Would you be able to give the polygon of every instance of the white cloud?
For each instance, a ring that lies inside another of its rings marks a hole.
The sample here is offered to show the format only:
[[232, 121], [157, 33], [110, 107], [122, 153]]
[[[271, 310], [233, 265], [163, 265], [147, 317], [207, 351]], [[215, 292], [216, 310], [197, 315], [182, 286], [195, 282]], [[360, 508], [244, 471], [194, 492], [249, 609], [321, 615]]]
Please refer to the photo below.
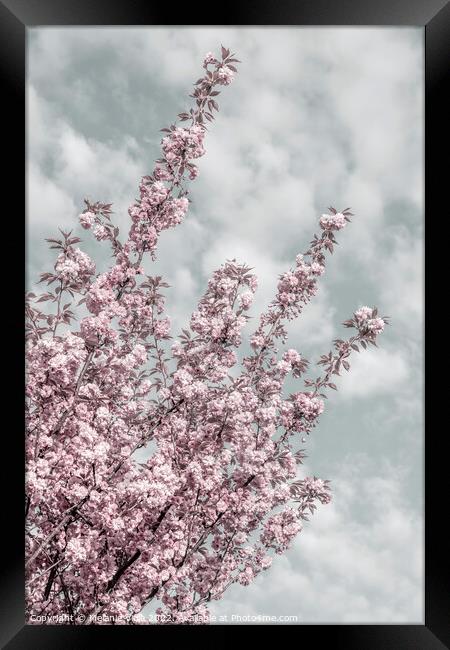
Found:
[[394, 238], [394, 244], [392, 252], [387, 258], [384, 264], [377, 269], [384, 310], [392, 317], [393, 321], [403, 328], [421, 342], [424, 310], [424, 256], [423, 243], [417, 236], [413, 236], [403, 228], [401, 233]]
[[[30, 183], [31, 189], [36, 185], [35, 181], [37, 172], [42, 176], [47, 165], [51, 163], [47, 178], [59, 194], [69, 196], [73, 204], [76, 200], [78, 214], [84, 207], [83, 198], [88, 197], [92, 200], [113, 201], [119, 224], [128, 225], [127, 207], [133, 201], [140, 178], [146, 171], [133, 138], [124, 136], [122, 146], [118, 148], [85, 136], [74, 129], [62, 115], [58, 114], [55, 107], [38, 94], [34, 86], [30, 85], [28, 93], [29, 100], [29, 121], [28, 142], [29, 162], [31, 166]], [[40, 196], [33, 196], [29, 194], [30, 221], [39, 222], [42, 212], [45, 208]], [[54, 227], [76, 227], [72, 213], [55, 216]]]
[[39, 167], [32, 163], [28, 169], [28, 204], [33, 207], [33, 217], [30, 224], [34, 229], [38, 229], [41, 233], [43, 228], [49, 228], [60, 222], [72, 220], [77, 216], [77, 210], [73, 198], [68, 192], [63, 189], [61, 185], [53, 181], [42, 173]]
[[318, 293], [310, 303], [306, 305], [299, 319], [292, 322], [287, 326], [289, 337], [289, 345], [296, 348], [300, 351], [304, 352], [307, 356], [312, 353], [311, 361], [315, 360], [318, 350], [320, 355], [328, 351], [332, 344], [332, 340], [336, 335], [336, 311], [328, 292], [325, 287], [321, 287]]
[[341, 377], [335, 378], [344, 399], [352, 399], [372, 396], [385, 393], [391, 393], [407, 382], [409, 375], [408, 363], [401, 352], [381, 347], [377, 349], [361, 350], [360, 354], [353, 354], [351, 361], [351, 368], [348, 373], [343, 369]]

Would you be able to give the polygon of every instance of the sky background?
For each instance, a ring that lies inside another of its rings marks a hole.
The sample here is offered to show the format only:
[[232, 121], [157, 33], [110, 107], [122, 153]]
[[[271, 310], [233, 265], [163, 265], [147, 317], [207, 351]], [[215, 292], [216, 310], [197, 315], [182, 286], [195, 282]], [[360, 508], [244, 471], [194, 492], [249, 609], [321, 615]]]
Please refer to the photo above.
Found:
[[82, 246], [104, 270], [110, 259], [107, 245], [95, 242], [78, 224], [77, 216], [84, 208], [83, 197], [113, 203], [114, 219], [125, 235], [128, 225], [127, 209], [137, 195], [140, 176], [150, 173], [159, 154], [160, 130], [174, 121], [177, 113], [189, 107], [191, 84], [201, 76], [204, 53], [230, 47], [241, 61], [237, 79], [219, 95], [221, 109], [206, 138], [206, 154], [199, 162], [200, 176], [191, 186], [189, 217], [179, 228], [162, 233], [157, 263], [147, 266], [152, 274], [162, 274], [171, 286], [167, 294], [167, 312], [172, 317], [174, 337], [187, 321], [212, 271], [227, 259], [237, 258], [255, 268], [260, 284], [252, 314], [257, 315], [273, 298], [279, 273], [289, 268], [317, 229], [318, 217], [329, 206], [354, 208], [354, 222], [338, 235], [339, 246], [329, 263], [317, 297], [290, 328], [290, 344], [313, 361], [329, 350], [332, 339], [347, 332], [340, 324], [360, 305], [376, 305], [393, 323], [380, 338], [380, 348], [356, 356], [350, 373], [338, 381], [339, 392], [331, 394], [319, 425], [308, 440], [305, 473], [331, 479], [334, 499], [308, 522], [289, 552], [280, 558], [249, 587], [233, 586], [211, 609], [215, 615], [294, 615], [304, 623], [422, 623], [423, 615], [423, 43], [422, 28], [33, 28], [28, 30], [27, 143], [28, 164], [27, 273], [29, 288], [54, 260], [43, 239], [54, 235], [58, 227], [75, 230], [84, 239]]

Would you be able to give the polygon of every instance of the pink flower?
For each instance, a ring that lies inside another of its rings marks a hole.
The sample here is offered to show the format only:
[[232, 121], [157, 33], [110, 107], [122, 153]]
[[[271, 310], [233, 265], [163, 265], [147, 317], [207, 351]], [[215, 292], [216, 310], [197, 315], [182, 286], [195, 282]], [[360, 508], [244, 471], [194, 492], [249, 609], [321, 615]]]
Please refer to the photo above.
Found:
[[300, 354], [294, 349], [289, 349], [283, 354], [283, 359], [290, 364], [293, 365], [299, 364], [302, 360], [302, 358]]
[[104, 240], [108, 238], [109, 236], [107, 229], [103, 226], [102, 225], [98, 225], [93, 229], [93, 233], [96, 239], [100, 241], [100, 240]]
[[334, 214], [323, 214], [320, 219], [320, 225], [323, 230], [333, 231], [334, 230], [340, 230], [345, 227], [347, 222], [344, 215], [341, 213]]
[[213, 63], [216, 63], [217, 61], [212, 52], [209, 52], [205, 55], [204, 60], [204, 66], [206, 66]]
[[301, 530], [302, 528], [297, 512], [291, 508], [287, 508], [282, 512], [274, 515], [267, 520], [261, 537], [261, 541], [266, 547], [275, 549], [276, 553], [280, 554], [289, 548], [292, 541]]
[[161, 338], [161, 339], [169, 337], [171, 324], [170, 318], [165, 318], [157, 321], [154, 326], [154, 334], [156, 338]]
[[354, 315], [356, 320], [358, 324], [362, 324], [366, 320], [371, 318], [373, 311], [373, 309], [369, 307], [365, 306], [363, 306], [356, 311]]
[[220, 513], [222, 513], [226, 511], [228, 507], [226, 502], [222, 499], [218, 501], [218, 502], [216, 505], [216, 510]]
[[252, 568], [247, 566], [244, 570], [239, 573], [238, 577], [238, 581], [241, 585], [246, 586], [247, 586], [253, 581], [254, 577], [254, 573]]
[[385, 325], [385, 324], [382, 318], [376, 318], [374, 319], [368, 319], [365, 324], [368, 330], [373, 333], [377, 334], [383, 331], [384, 331]]
[[253, 301], [254, 297], [252, 292], [251, 291], [247, 291], [242, 293], [239, 295], [239, 300], [240, 304], [244, 310], [247, 310], [251, 305]]
[[70, 247], [66, 252], [60, 254], [57, 259], [55, 266], [55, 271], [57, 275], [62, 281], [75, 286], [81, 285], [89, 279], [95, 272], [95, 265], [86, 253], [77, 248]]
[[325, 269], [326, 268], [322, 265], [315, 262], [311, 264], [311, 272], [316, 276], [320, 276], [324, 273]]
[[228, 66], [224, 65], [220, 66], [217, 72], [218, 79], [219, 83], [223, 85], [227, 85], [231, 84], [234, 78], [234, 73]]
[[311, 421], [316, 419], [324, 410], [324, 402], [320, 398], [314, 397], [308, 393], [297, 393], [292, 396], [294, 402], [296, 406], [304, 418]]
[[264, 337], [261, 335], [253, 335], [251, 338], [251, 346], [254, 348], [260, 347], [264, 345]]
[[84, 229], [90, 229], [95, 221], [95, 213], [94, 213], [90, 211], [85, 211], [87, 212], [84, 212], [79, 215], [79, 219], [80, 223]]
[[304, 498], [309, 503], [315, 500], [319, 500], [323, 504], [328, 504], [331, 500], [330, 489], [328, 483], [315, 477], [307, 477], [300, 482], [300, 488], [298, 494]]

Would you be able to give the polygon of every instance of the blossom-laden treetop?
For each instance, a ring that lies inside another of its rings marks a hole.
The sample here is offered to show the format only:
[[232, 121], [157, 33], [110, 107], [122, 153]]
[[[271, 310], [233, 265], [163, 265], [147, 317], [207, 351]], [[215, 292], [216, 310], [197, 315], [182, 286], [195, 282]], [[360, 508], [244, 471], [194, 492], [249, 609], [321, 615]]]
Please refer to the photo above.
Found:
[[[51, 621], [51, 617], [64, 614], [71, 624], [102, 622], [104, 615], [127, 623], [150, 602], [157, 602], [157, 612], [173, 623], [207, 622], [209, 600], [220, 599], [231, 584], [249, 585], [260, 572], [270, 567], [273, 554], [285, 553], [318, 503], [330, 502], [329, 483], [316, 477], [301, 477], [302, 447], [324, 409], [325, 390], [337, 388], [332, 379], [348, 369], [350, 354], [375, 343], [387, 320], [370, 307], [361, 307], [345, 325], [355, 331], [350, 338], [334, 340], [332, 351], [321, 356], [319, 377], [307, 378], [308, 362], [297, 350], [286, 348], [287, 322], [300, 316], [305, 305], [316, 295], [319, 277], [325, 272], [326, 254], [334, 251], [336, 232], [347, 226], [352, 212], [333, 208], [319, 218], [320, 234], [314, 235], [309, 247], [279, 279], [277, 292], [250, 338], [251, 352], [239, 363], [237, 353], [258, 281], [248, 266], [233, 259], [216, 270], [182, 334], [172, 343], [163, 290], [168, 286], [161, 277], [146, 275], [142, 264], [145, 255], [154, 260], [161, 232], [182, 223], [190, 207], [186, 183], [198, 177], [197, 160], [205, 154], [206, 125], [216, 119], [220, 89], [233, 83], [238, 60], [223, 46], [219, 59], [209, 52], [203, 62], [204, 74], [193, 86], [193, 108], [179, 114], [177, 123], [163, 130], [162, 152], [151, 174], [141, 179], [138, 200], [129, 207], [130, 229], [124, 242], [112, 221], [111, 204], [88, 202], [80, 218], [81, 226], [112, 247], [113, 263], [105, 273], [97, 273], [92, 259], [76, 245], [82, 240], [68, 232], [48, 241], [57, 254], [53, 270], [40, 276], [49, 288], [38, 296], [28, 292], [26, 303], [27, 355], [26, 412], [26, 592], [28, 621]], [[286, 397], [284, 385], [290, 374], [304, 386]], [[147, 449], [147, 461], [137, 460], [136, 450]]]

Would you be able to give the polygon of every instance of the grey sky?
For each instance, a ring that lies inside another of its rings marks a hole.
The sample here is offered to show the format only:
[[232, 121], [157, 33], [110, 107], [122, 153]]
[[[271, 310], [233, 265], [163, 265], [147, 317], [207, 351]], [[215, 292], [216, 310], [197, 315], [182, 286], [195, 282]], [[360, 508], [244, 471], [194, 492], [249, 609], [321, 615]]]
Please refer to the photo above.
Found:
[[[423, 31], [418, 28], [129, 28], [36, 28], [28, 31], [28, 277], [31, 285], [52, 260], [43, 240], [58, 228], [76, 228], [84, 197], [114, 203], [115, 219], [124, 233], [128, 225], [127, 208], [136, 195], [140, 176], [149, 172], [159, 154], [160, 130], [187, 106], [191, 84], [200, 76], [203, 55], [223, 44], [235, 51], [242, 62], [235, 82], [220, 95], [220, 112], [207, 137], [207, 154], [200, 162], [200, 175], [191, 188], [192, 207], [184, 225], [163, 234], [153, 273], [163, 274], [171, 285], [167, 305], [175, 336], [195, 306], [210, 273], [226, 259], [236, 257], [254, 267], [260, 281], [254, 315], [272, 299], [278, 274], [292, 265], [296, 253], [304, 251], [321, 215], [329, 205], [354, 208], [355, 220], [338, 238], [340, 244], [330, 262], [318, 296], [292, 328], [290, 343], [313, 361], [328, 350], [332, 339], [345, 331], [340, 325], [359, 305], [377, 305], [393, 322], [381, 339], [381, 348], [355, 358], [351, 373], [342, 379], [308, 445], [307, 471], [332, 480], [335, 500], [311, 519], [291, 550], [249, 587], [233, 586], [213, 609], [216, 614], [294, 614], [303, 622], [421, 622], [423, 618], [423, 417], [422, 406], [423, 128]], [[101, 267], [108, 263], [109, 250], [83, 233], [83, 245]]]

